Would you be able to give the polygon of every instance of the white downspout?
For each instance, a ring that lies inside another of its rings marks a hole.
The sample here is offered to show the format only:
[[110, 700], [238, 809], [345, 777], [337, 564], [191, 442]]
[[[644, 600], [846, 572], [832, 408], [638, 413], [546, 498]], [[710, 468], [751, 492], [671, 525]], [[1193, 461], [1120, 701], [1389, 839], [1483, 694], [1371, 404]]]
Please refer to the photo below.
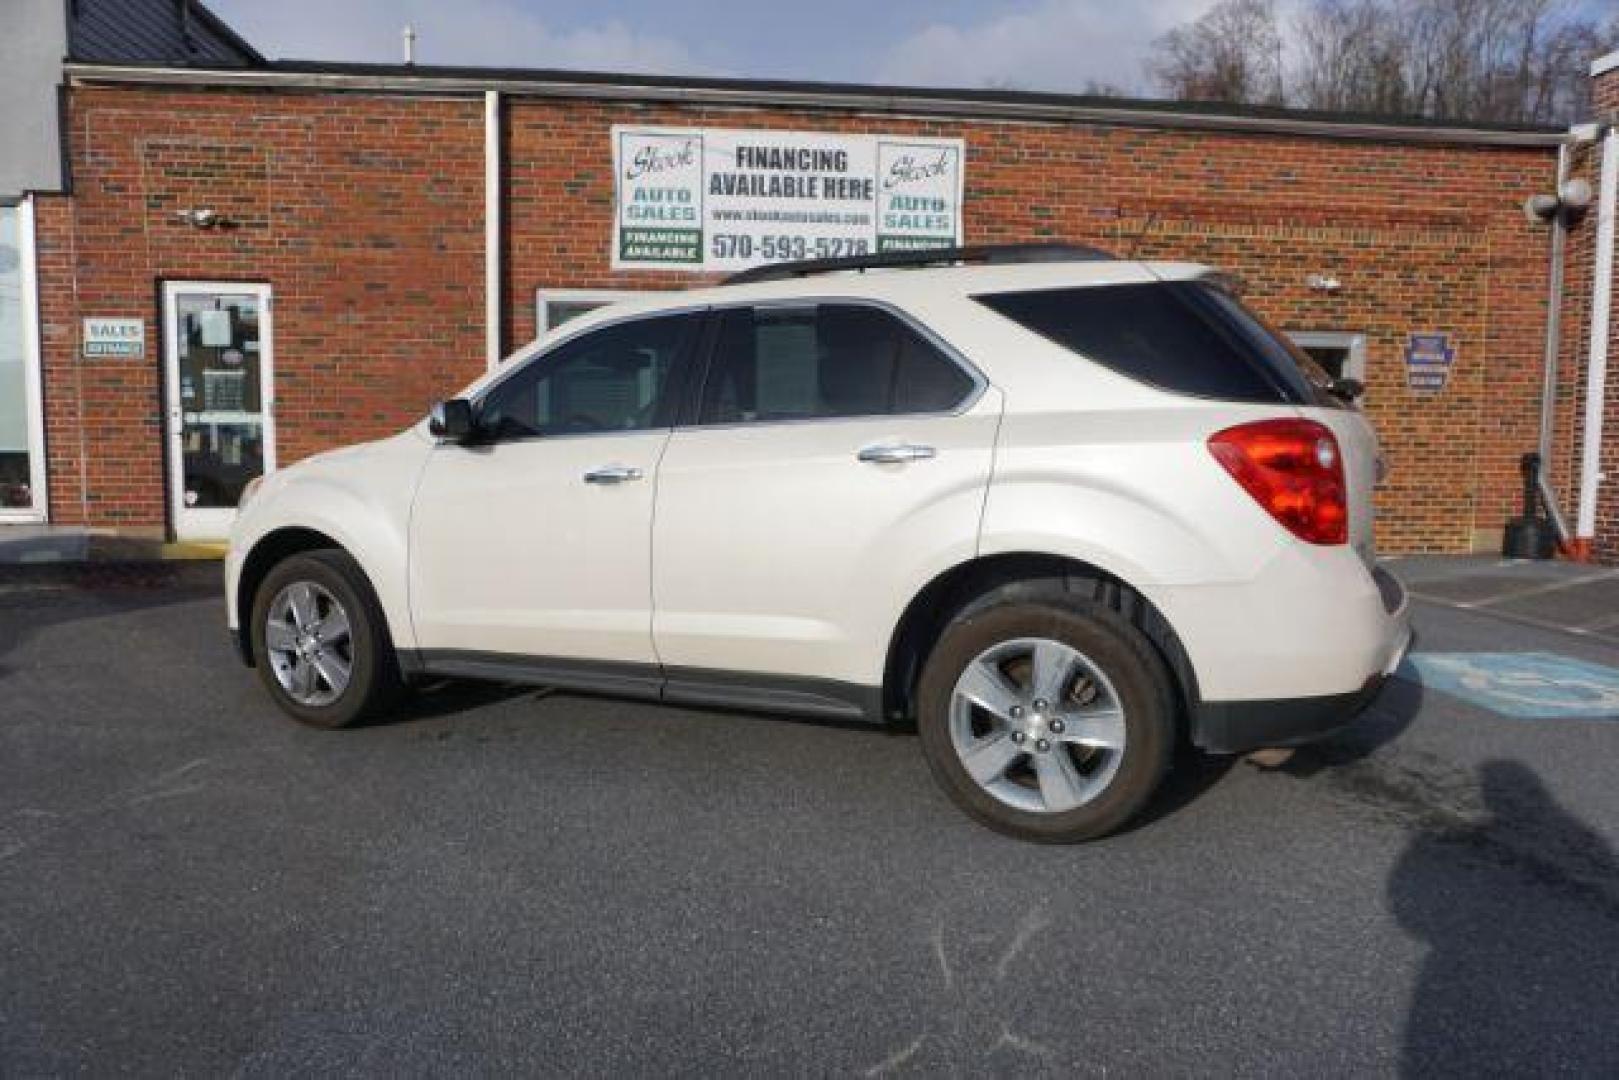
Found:
[[1586, 548], [1594, 536], [1598, 490], [1601, 479], [1601, 457], [1609, 343], [1611, 327], [1616, 231], [1616, 205], [1619, 201], [1619, 129], [1608, 131], [1604, 144], [1596, 239], [1596, 263], [1592, 298], [1591, 331], [1585, 400], [1584, 425], [1576, 538]]
[[501, 92], [492, 90], [485, 93], [485, 260], [486, 314], [486, 366], [492, 371], [503, 360], [502, 337], [502, 214], [501, 181], [502, 146], [501, 141]]

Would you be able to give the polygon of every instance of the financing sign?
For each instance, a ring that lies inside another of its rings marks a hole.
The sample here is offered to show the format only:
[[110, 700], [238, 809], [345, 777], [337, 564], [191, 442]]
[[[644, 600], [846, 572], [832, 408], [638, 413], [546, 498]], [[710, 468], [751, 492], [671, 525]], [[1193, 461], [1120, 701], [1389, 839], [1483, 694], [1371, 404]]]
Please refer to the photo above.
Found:
[[876, 135], [854, 135], [723, 129], [682, 129], [617, 126], [612, 130], [615, 177], [615, 218], [611, 264], [616, 268], [680, 269], [694, 271], [733, 271], [765, 263], [950, 247], [961, 244], [965, 148], [962, 140]]

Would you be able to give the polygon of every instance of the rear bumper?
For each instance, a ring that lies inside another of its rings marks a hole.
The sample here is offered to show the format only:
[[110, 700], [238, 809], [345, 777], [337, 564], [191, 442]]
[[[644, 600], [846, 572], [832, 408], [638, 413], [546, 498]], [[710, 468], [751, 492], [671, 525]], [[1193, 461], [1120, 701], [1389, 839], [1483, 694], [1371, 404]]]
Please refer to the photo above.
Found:
[[1369, 705], [1410, 646], [1409, 633], [1388, 664], [1388, 670], [1370, 675], [1360, 689], [1349, 693], [1291, 699], [1201, 703], [1193, 719], [1193, 743], [1209, 753], [1240, 753], [1263, 748], [1298, 746], [1324, 738], [1350, 725]]
[[1262, 585], [1265, 593], [1243, 596], [1221, 636], [1201, 635], [1200, 647], [1187, 643], [1201, 693], [1191, 711], [1190, 738], [1197, 747], [1215, 753], [1236, 753], [1261, 748], [1298, 745], [1330, 735], [1355, 720], [1402, 661], [1412, 642], [1406, 592], [1397, 580], [1381, 568], [1369, 571], [1357, 562], [1352, 568], [1341, 565], [1310, 580], [1288, 582], [1295, 587], [1276, 590], [1274, 582]]

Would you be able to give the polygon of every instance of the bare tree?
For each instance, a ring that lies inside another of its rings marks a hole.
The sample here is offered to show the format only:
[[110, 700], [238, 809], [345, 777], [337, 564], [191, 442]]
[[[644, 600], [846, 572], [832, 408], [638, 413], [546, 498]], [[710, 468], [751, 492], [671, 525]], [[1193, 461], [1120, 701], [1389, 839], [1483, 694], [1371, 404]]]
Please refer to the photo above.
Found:
[[1390, 15], [1409, 45], [1404, 66], [1412, 110], [1427, 116], [1525, 122], [1565, 122], [1577, 118], [1587, 101], [1589, 62], [1615, 42], [1567, 0], [1400, 0], [1389, 5]]
[[1589, 73], [1591, 61], [1619, 47], [1619, 15], [1616, 15], [1605, 31], [1593, 23], [1582, 21], [1560, 27], [1551, 34], [1538, 51], [1529, 91], [1527, 119], [1542, 122], [1570, 122], [1588, 117], [1591, 112], [1592, 83]]
[[1311, 108], [1376, 113], [1403, 113], [1412, 111], [1404, 70], [1406, 43], [1395, 31], [1382, 0], [1318, 0], [1300, 16], [1295, 27], [1297, 66], [1294, 82], [1297, 102]]
[[1284, 99], [1282, 41], [1272, 0], [1222, 0], [1201, 17], [1160, 37], [1154, 44], [1151, 72], [1172, 96], [1183, 100], [1282, 103]]
[[1305, 0], [1287, 29], [1292, 63], [1285, 73], [1280, 59], [1283, 38], [1268, 0], [1224, 0], [1199, 20], [1170, 32], [1156, 43], [1150, 69], [1169, 92], [1178, 98], [1241, 102], [1282, 101], [1284, 83], [1293, 89], [1285, 101], [1321, 109], [1448, 118], [1553, 123], [1569, 122], [1589, 111], [1589, 61], [1619, 45], [1619, 13], [1603, 28], [1572, 0]]
[[1129, 96], [1129, 92], [1122, 86], [1102, 80], [1092, 78], [1086, 80], [1080, 89], [1082, 95], [1091, 97], [1120, 98]]

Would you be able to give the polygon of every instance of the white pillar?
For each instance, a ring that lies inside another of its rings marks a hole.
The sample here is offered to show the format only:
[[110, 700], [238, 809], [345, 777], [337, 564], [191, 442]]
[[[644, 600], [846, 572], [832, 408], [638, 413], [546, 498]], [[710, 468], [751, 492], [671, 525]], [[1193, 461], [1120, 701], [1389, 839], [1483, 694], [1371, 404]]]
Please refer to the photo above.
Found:
[[499, 91], [485, 92], [485, 202], [486, 366], [492, 370], [502, 361], [501, 327], [502, 321], [501, 174], [502, 150], [500, 124], [501, 120], [501, 97]]
[[1591, 322], [1576, 538], [1588, 540], [1594, 536], [1598, 491], [1601, 480], [1603, 426], [1609, 345], [1611, 330], [1616, 234], [1616, 205], [1619, 201], [1619, 130], [1609, 130], [1604, 142], [1596, 234], [1596, 261], [1592, 300]]
[[35, 198], [31, 195], [22, 200], [17, 209], [18, 251], [20, 263], [20, 295], [19, 315], [23, 330], [24, 410], [25, 445], [29, 458], [32, 504], [30, 517], [44, 523], [49, 518], [48, 478], [43, 393], [44, 365], [41, 336], [36, 236]]

